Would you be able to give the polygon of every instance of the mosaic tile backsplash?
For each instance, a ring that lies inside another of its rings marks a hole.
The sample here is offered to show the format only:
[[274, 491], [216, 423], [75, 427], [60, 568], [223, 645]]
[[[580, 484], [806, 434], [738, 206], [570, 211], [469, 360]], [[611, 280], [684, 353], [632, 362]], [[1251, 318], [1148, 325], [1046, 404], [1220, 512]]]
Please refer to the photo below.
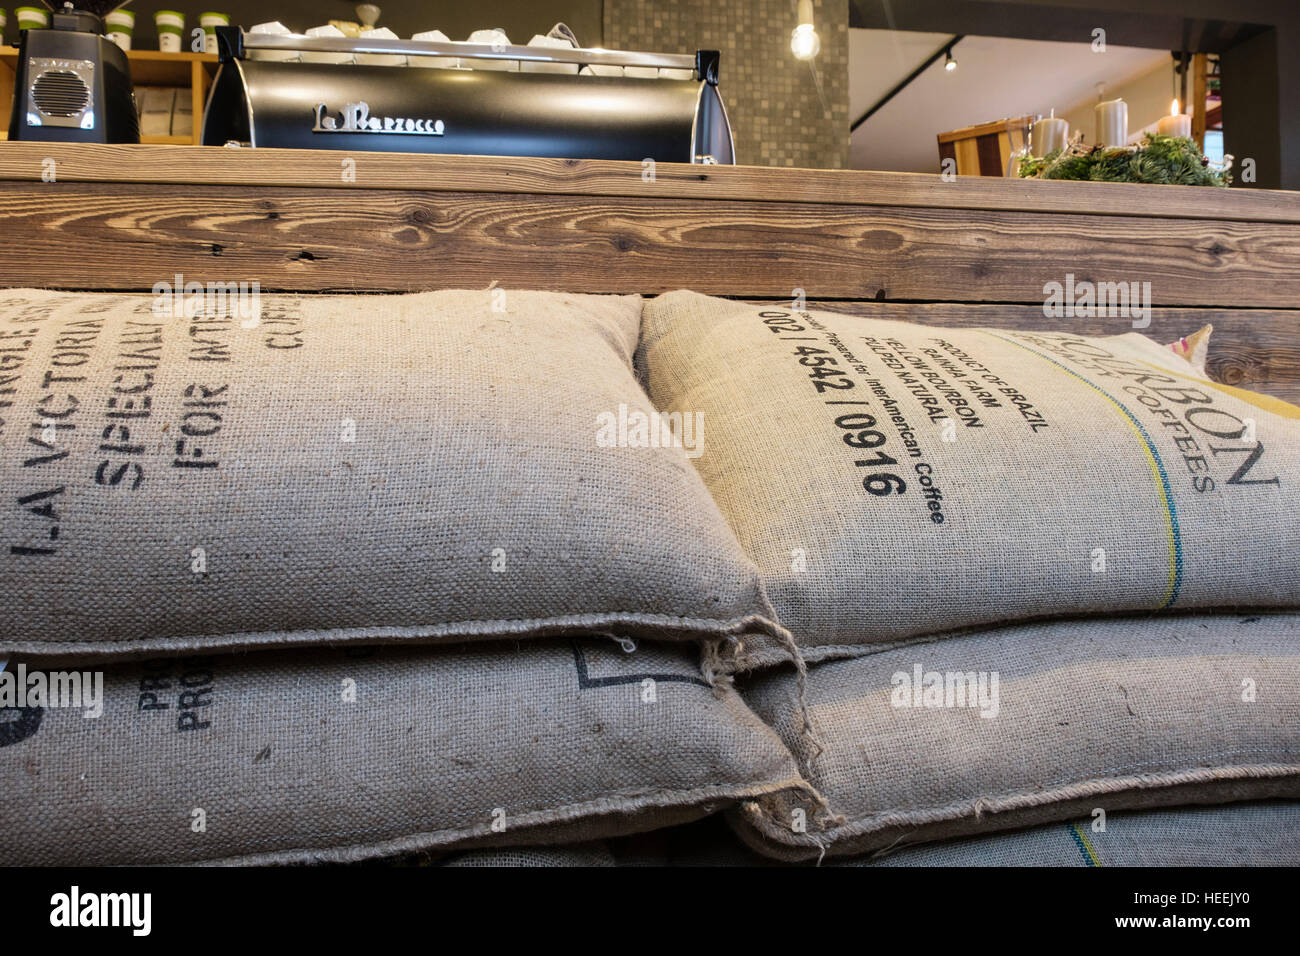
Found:
[[700, 48], [721, 50], [719, 87], [727, 108], [740, 164], [842, 169], [848, 165], [849, 145], [848, 86], [848, 0], [816, 0], [814, 18], [822, 48], [814, 62], [821, 84], [821, 97], [810, 65], [794, 58], [789, 45], [796, 18], [796, 0], [606, 0], [604, 7], [604, 43], [607, 48], [664, 52], [691, 52]]

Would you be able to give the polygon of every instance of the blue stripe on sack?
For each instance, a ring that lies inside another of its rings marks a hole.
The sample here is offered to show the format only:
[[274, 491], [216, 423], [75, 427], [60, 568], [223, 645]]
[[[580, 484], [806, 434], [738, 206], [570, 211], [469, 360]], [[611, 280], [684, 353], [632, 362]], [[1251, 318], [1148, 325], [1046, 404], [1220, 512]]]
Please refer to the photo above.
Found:
[[1167, 609], [1175, 603], [1180, 593], [1183, 575], [1183, 554], [1180, 529], [1171, 486], [1166, 469], [1153, 441], [1141, 423], [1128, 408], [1099, 386], [1073, 370], [1039, 351], [1014, 340], [985, 330], [980, 330], [993, 337], [1009, 343], [1036, 355], [1084, 383], [1104, 397], [1124, 414], [1143, 440], [1159, 475], [1171, 533], [1173, 577], [1168, 596], [1159, 609]]
[[1084, 859], [1084, 865], [1088, 867], [1095, 867], [1099, 865], [1086, 842], [1083, 835], [1079, 829], [1077, 824], [1068, 824], [1066, 828], [1069, 832], [1076, 846]]

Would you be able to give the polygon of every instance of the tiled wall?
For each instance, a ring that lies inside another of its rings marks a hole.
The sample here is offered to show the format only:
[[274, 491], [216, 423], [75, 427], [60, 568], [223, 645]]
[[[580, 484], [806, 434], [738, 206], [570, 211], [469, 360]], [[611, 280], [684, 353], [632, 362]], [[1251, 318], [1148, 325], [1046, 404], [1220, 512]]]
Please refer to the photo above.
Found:
[[796, 0], [604, 0], [604, 43], [608, 48], [662, 52], [691, 52], [700, 48], [721, 50], [719, 87], [727, 107], [736, 142], [737, 159], [741, 164], [828, 168], [842, 168], [848, 165], [849, 133], [848, 98], [848, 0], [815, 0], [815, 21], [822, 49], [815, 61], [825, 103], [807, 63], [796, 60], [790, 51], [790, 34], [796, 24]]

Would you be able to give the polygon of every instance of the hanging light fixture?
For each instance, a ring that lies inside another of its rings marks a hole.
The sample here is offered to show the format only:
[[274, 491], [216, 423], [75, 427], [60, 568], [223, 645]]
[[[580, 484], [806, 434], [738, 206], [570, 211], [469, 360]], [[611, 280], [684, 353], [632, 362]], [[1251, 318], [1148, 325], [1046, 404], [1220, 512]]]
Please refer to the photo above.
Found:
[[944, 69], [949, 72], [953, 72], [957, 67], [957, 61], [952, 57], [951, 48], [950, 46], [945, 52], [945, 58]]
[[797, 20], [798, 24], [792, 32], [791, 39], [791, 49], [794, 56], [801, 60], [811, 60], [816, 57], [820, 49], [820, 39], [815, 30], [813, 20], [813, 5], [812, 0], [799, 0]]

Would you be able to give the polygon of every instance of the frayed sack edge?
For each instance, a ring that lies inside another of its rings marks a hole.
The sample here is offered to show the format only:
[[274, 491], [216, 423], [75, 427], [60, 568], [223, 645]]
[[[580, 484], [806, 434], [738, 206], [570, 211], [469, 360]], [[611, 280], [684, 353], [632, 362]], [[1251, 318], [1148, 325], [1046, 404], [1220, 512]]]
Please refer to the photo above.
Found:
[[[821, 735], [817, 730], [808, 707], [807, 682], [809, 673], [806, 660], [793, 633], [765, 618], [757, 618], [762, 626], [754, 628], [751, 634], [760, 634], [772, 638], [778, 642], [784, 655], [783, 661], [793, 664], [796, 670], [796, 690], [794, 704], [796, 723], [799, 728], [799, 753], [793, 754], [800, 769], [806, 777], [811, 778], [816, 759], [824, 752]], [[744, 636], [702, 642], [700, 665], [702, 677], [719, 696], [725, 691], [734, 688], [735, 675], [742, 670], [736, 665], [746, 654]], [[817, 800], [824, 808], [824, 801], [818, 796]], [[808, 784], [808, 790], [815, 794], [815, 790]]]
[[[1028, 826], [1067, 821], [1088, 815], [1098, 798], [1105, 798], [1107, 811], [1228, 803], [1282, 797], [1300, 797], [1300, 765], [1264, 764], [1213, 768], [1199, 767], [1185, 770], [1084, 781], [1044, 791], [1020, 792], [963, 800], [936, 808], [876, 812], [849, 822], [842, 816], [821, 816], [824, 799], [805, 807], [793, 800], [794, 793], [777, 793], [746, 801], [727, 811], [727, 821], [745, 845], [766, 856], [785, 861], [819, 860], [824, 857], [887, 852], [905, 845], [981, 835]], [[795, 809], [803, 809], [808, 828], [804, 834], [793, 832], [791, 823]]]

